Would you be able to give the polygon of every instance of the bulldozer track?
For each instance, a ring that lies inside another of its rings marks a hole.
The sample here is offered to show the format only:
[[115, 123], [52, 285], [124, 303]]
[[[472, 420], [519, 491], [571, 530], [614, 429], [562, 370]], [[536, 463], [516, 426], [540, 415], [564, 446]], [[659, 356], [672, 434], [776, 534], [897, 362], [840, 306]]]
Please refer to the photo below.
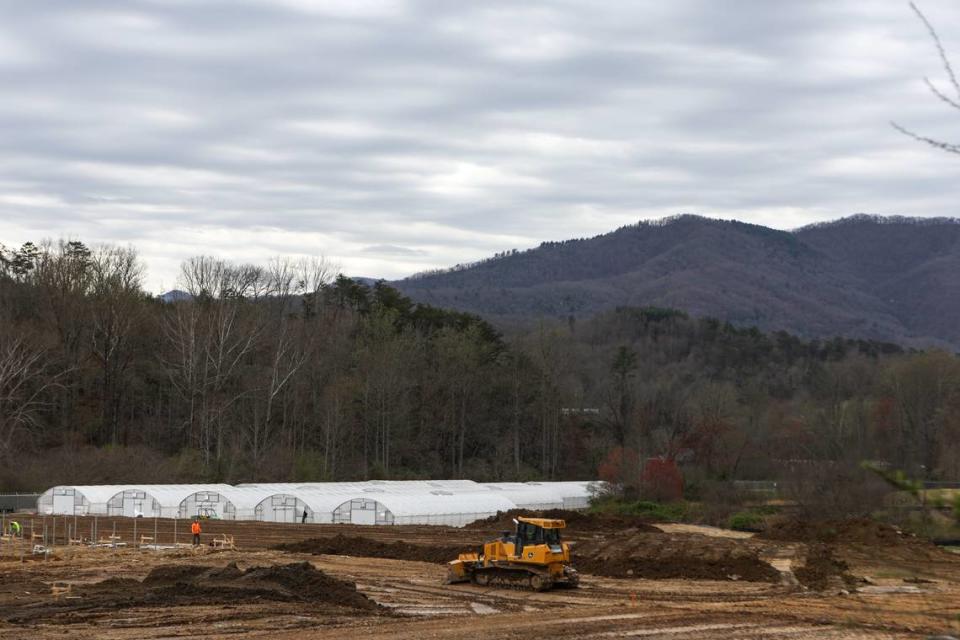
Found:
[[552, 578], [538, 572], [522, 569], [497, 568], [476, 569], [471, 577], [471, 583], [481, 587], [488, 587], [508, 588], [529, 591], [541, 592], [549, 589], [555, 584]]

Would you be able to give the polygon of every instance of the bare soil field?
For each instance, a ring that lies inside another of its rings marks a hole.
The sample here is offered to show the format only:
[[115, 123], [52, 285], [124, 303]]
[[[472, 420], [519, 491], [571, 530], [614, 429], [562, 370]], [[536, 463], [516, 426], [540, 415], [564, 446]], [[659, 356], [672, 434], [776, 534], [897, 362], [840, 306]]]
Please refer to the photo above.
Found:
[[[918, 638], [947, 634], [960, 637], [960, 556], [921, 542], [874, 531], [858, 535], [856, 526], [831, 536], [791, 532], [787, 525], [768, 538], [723, 535], [723, 531], [687, 526], [680, 528], [583, 528], [569, 533], [583, 574], [582, 587], [538, 593], [463, 584], [443, 585], [445, 554], [476, 546], [498, 530], [414, 526], [377, 527], [229, 522], [205, 523], [204, 542], [220, 532], [234, 535], [238, 550], [173, 546], [173, 521], [138, 521], [135, 540], [130, 519], [97, 519], [98, 538], [114, 535], [119, 547], [63, 544], [63, 518], [57, 523], [58, 543], [47, 556], [10, 542], [0, 544], [0, 634], [34, 638], [343, 638], [344, 633], [365, 638], [579, 638]], [[91, 520], [78, 518], [68, 538], [89, 538]], [[135, 548], [141, 536], [156, 537], [161, 548]], [[189, 542], [183, 520], [176, 524], [180, 543]], [[33, 526], [42, 532], [42, 517]], [[48, 541], [53, 526], [47, 518]]]

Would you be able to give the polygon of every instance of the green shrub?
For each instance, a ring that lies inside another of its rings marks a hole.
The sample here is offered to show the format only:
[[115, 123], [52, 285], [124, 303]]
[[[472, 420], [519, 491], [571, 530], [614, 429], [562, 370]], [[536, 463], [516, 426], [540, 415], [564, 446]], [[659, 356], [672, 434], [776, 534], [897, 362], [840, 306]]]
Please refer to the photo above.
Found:
[[629, 501], [614, 497], [609, 497], [594, 501], [591, 507], [590, 512], [615, 515], [638, 516], [648, 520], [667, 522], [677, 522], [687, 520], [694, 509], [692, 503], [682, 502], [662, 503], [642, 500], [638, 501]]
[[750, 512], [751, 511], [762, 516], [766, 516], [775, 515], [781, 512], [782, 508], [777, 505], [758, 505], [750, 508]]
[[760, 529], [764, 520], [763, 515], [754, 511], [746, 511], [733, 514], [728, 520], [728, 528], [741, 531], [756, 531]]

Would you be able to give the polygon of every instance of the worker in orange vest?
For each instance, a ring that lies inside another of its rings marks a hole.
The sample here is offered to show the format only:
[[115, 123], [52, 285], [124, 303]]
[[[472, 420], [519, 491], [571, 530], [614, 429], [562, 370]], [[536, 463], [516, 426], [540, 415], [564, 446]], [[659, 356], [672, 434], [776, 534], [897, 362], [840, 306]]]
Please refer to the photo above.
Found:
[[198, 516], [194, 521], [191, 526], [191, 531], [193, 535], [193, 546], [200, 546], [200, 541], [201, 527]]

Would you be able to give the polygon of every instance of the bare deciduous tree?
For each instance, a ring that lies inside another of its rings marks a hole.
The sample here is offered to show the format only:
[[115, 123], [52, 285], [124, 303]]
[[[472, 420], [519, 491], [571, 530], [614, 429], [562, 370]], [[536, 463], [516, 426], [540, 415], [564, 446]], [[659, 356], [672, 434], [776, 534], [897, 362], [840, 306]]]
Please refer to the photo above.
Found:
[[209, 464], [211, 458], [219, 460], [223, 453], [227, 428], [226, 411], [247, 392], [241, 386], [233, 383], [243, 361], [253, 350], [264, 324], [258, 314], [242, 314], [248, 296], [258, 295], [262, 290], [263, 270], [245, 265], [233, 266], [221, 260], [204, 256], [190, 259], [182, 265], [180, 281], [193, 298], [175, 303], [163, 322], [167, 348], [160, 357], [172, 384], [188, 407], [184, 426], [194, 439], [205, 463]]
[[31, 431], [42, 427], [40, 411], [50, 406], [47, 396], [51, 390], [59, 386], [59, 376], [49, 371], [44, 359], [45, 355], [42, 350], [31, 348], [20, 338], [6, 338], [0, 334], [0, 460], [7, 462], [17, 450], [18, 439]]
[[135, 357], [129, 342], [144, 310], [141, 302], [144, 267], [134, 249], [105, 246], [94, 251], [91, 262], [92, 278], [91, 292], [92, 314], [91, 351], [101, 370], [101, 428], [100, 441], [118, 444], [126, 440], [121, 433], [119, 417], [125, 385], [125, 373]]

